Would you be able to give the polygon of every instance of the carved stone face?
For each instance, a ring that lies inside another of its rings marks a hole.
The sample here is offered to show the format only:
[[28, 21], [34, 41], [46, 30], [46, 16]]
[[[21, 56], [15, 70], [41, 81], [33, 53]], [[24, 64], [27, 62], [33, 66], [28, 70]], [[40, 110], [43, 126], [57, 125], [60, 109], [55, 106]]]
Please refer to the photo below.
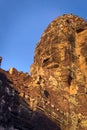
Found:
[[[42, 102], [44, 103], [39, 105], [45, 110], [43, 111], [47, 112], [47, 114], [49, 109], [51, 111], [51, 115], [50, 119], [54, 117], [54, 119], [60, 118], [60, 123], [64, 130], [71, 129], [75, 129], [79, 130], [81, 126], [81, 128], [87, 128], [87, 124], [85, 127], [85, 125], [87, 121], [87, 102], [86, 104], [87, 98], [86, 96], [87, 92], [87, 28], [87, 23], [83, 19], [76, 16], [74, 16], [70, 14], [71, 15], [65, 15], [58, 18], [53, 21], [48, 27], [43, 34], [41, 38], [41, 39], [37, 45], [35, 52], [34, 63], [31, 68], [31, 74], [33, 78], [34, 76], [34, 80], [38, 81], [39, 85], [37, 85], [37, 88], [41, 88], [41, 91], [43, 95], [44, 96], [40, 95], [41, 99], [41, 104]], [[61, 124], [61, 123], [63, 119], [63, 124]], [[44, 83], [42, 82], [44, 79]], [[81, 120], [79, 123], [79, 119]]]
[[58, 18], [53, 21], [48, 27], [43, 34], [35, 50], [34, 65], [33, 63], [34, 71], [36, 67], [37, 68], [38, 72], [40, 67], [45, 68], [50, 70], [51, 69], [58, 69], [61, 65], [70, 66], [70, 61], [74, 61], [75, 63], [75, 59], [74, 52], [73, 52], [71, 57], [71, 53], [73, 49], [74, 50], [73, 48], [75, 48], [76, 35], [76, 31], [79, 32], [83, 30], [82, 28], [87, 24], [83, 19], [76, 16], [74, 16], [71, 14], [68, 15], [65, 15]]

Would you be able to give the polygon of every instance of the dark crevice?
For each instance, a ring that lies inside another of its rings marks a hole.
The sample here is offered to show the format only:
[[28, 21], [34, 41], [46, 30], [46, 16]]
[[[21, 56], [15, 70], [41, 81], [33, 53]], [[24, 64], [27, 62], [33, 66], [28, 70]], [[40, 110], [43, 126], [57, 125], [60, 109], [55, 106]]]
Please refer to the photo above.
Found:
[[79, 29], [75, 31], [78, 33], [79, 33], [83, 31], [85, 29], [79, 28]]
[[47, 99], [49, 96], [49, 92], [46, 90], [44, 90], [44, 94]]
[[72, 77], [70, 73], [68, 77], [68, 81], [69, 87], [71, 84], [71, 82], [73, 78]]

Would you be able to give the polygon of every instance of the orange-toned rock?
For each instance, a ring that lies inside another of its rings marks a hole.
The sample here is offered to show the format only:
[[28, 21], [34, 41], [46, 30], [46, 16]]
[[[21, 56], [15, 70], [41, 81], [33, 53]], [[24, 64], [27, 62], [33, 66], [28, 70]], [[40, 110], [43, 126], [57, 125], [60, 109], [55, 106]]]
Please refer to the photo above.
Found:
[[[57, 124], [60, 124], [62, 130], [78, 130], [82, 129], [86, 130], [87, 128], [87, 109], [86, 111], [87, 105], [87, 101], [86, 103], [87, 97], [87, 37], [87, 22], [83, 19], [78, 17], [71, 14], [67, 15], [64, 15], [57, 18], [50, 24], [49, 25], [43, 34], [39, 42], [36, 47], [35, 51], [34, 62], [32, 66], [31, 67], [31, 76], [32, 76], [34, 80], [33, 85], [38, 80], [38, 85], [36, 86], [35, 90], [38, 88], [40, 92], [39, 97], [41, 98], [35, 98], [37, 101], [37, 110], [40, 109], [51, 119], [56, 121]], [[81, 118], [78, 117], [79, 113], [81, 116]], [[42, 80], [44, 80], [44, 82], [42, 85]], [[40, 79], [39, 80], [38, 77], [39, 75]]]
[[[27, 73], [19, 72], [13, 68], [9, 70], [9, 74], [8, 72], [4, 73], [9, 78], [11, 82], [7, 81], [8, 84], [9, 82], [10, 87], [15, 88], [17, 92], [18, 90], [18, 95], [19, 97], [24, 99], [30, 109], [32, 109], [32, 114], [31, 123], [34, 123], [34, 129], [41, 130], [76, 130], [87, 130], [87, 22], [83, 19], [77, 16], [71, 15], [73, 14], [67, 14], [69, 15], [64, 15], [57, 18], [52, 22], [51, 22], [47, 28], [44, 32], [41, 38], [36, 47], [35, 51], [34, 62], [31, 67], [30, 70], [30, 77]], [[1, 82], [0, 82], [1, 85], [3, 83]]]

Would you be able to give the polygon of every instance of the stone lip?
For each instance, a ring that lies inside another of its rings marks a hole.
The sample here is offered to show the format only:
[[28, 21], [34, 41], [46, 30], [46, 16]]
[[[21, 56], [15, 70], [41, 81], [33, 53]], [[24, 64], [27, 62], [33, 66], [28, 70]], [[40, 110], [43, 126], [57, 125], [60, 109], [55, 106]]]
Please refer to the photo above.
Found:
[[[8, 71], [7, 72], [1, 69], [0, 70], [0, 130], [2, 129], [3, 130], [35, 130], [49, 130], [47, 129], [54, 130], [60, 130], [60, 128], [43, 113], [40, 111], [35, 111], [31, 110], [30, 106], [29, 105], [23, 97], [19, 94], [23, 92], [22, 88], [21, 91], [18, 91], [16, 86], [14, 80], [13, 81], [14, 77], [18, 75], [17, 74], [18, 71], [16, 70], [15, 76], [14, 75], [13, 77], [11, 73], [10, 75]], [[22, 71], [22, 73], [23, 78], [26, 74], [25, 75]], [[24, 79], [21, 79], [21, 83], [23, 80]], [[13, 76], [14, 74], [13, 72]], [[19, 77], [16, 77], [17, 78]], [[27, 81], [27, 78], [26, 79]]]

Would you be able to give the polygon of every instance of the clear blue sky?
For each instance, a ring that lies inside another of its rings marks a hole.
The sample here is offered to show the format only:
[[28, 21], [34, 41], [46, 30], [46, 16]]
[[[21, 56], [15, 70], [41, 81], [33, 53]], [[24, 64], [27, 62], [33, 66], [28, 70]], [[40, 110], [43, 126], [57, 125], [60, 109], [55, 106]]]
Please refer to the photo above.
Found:
[[57, 17], [61, 15], [71, 13], [79, 16], [85, 18], [83, 19], [87, 20], [87, 0], [0, 0], [0, 56], [2, 56], [3, 57], [2, 68], [6, 70], [9, 70], [9, 68], [14, 67], [18, 70], [20, 71], [29, 72], [30, 65], [33, 63], [34, 51], [37, 43], [41, 37], [41, 36], [43, 32], [51, 21]]

